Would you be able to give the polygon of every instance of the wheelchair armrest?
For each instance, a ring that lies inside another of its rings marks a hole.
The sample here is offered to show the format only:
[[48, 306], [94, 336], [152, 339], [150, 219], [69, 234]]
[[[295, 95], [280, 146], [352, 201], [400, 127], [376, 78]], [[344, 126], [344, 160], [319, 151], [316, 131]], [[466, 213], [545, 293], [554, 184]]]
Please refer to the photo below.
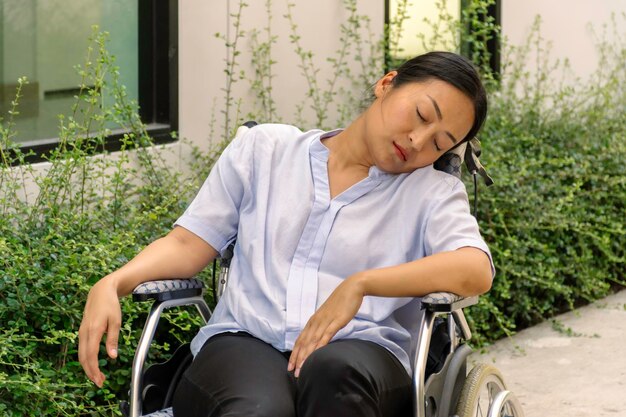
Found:
[[468, 297], [464, 297], [448, 292], [436, 292], [425, 295], [421, 300], [423, 308], [433, 312], [449, 313], [476, 304], [478, 301], [478, 296]]
[[176, 279], [149, 281], [138, 285], [133, 291], [132, 296], [134, 301], [141, 302], [151, 300], [155, 300], [160, 302], [170, 300], [199, 296], [203, 293], [204, 284], [200, 279], [194, 278], [189, 279]]

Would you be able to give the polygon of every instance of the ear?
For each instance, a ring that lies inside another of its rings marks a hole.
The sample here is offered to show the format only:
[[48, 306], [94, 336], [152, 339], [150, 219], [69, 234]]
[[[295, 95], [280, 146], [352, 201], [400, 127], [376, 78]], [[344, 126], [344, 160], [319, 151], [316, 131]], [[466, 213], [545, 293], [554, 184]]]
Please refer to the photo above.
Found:
[[380, 79], [376, 83], [374, 91], [376, 97], [381, 98], [388, 90], [392, 88], [394, 79], [398, 72], [394, 70], [388, 73]]

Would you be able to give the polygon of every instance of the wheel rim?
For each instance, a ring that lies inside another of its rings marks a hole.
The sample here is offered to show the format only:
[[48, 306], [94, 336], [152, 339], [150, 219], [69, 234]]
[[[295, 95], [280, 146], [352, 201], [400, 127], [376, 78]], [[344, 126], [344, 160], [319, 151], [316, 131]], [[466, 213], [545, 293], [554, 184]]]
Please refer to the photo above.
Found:
[[525, 417], [520, 403], [516, 396], [511, 391], [502, 391], [496, 395], [490, 409], [489, 417]]

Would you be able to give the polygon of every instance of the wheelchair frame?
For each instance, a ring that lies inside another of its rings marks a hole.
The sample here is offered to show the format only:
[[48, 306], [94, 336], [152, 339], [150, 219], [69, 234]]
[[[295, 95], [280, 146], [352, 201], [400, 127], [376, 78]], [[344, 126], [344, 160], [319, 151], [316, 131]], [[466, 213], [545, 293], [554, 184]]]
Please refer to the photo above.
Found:
[[[462, 309], [477, 304], [478, 297], [463, 298], [451, 293], [440, 292], [430, 294], [422, 298], [422, 305], [424, 316], [418, 331], [418, 345], [414, 359], [413, 388], [413, 417], [450, 417], [455, 410], [451, 410], [463, 396], [462, 392], [471, 376], [466, 376], [467, 358], [472, 351], [465, 342], [471, 338], [471, 333]], [[142, 414], [143, 397], [151, 386], [144, 386], [144, 365], [160, 318], [164, 310], [173, 307], [191, 305], [195, 306], [205, 322], [209, 320], [211, 312], [203, 297], [204, 285], [201, 280], [195, 279], [151, 281], [140, 285], [133, 291], [133, 299], [140, 302], [154, 300], [147, 318], [136, 352], [132, 367], [131, 384], [128, 403], [122, 401], [121, 406], [124, 415], [131, 417], [148, 416]], [[440, 370], [426, 377], [426, 369], [436, 317], [447, 316], [447, 333], [451, 343], [448, 354]], [[501, 416], [523, 417], [521, 406], [513, 394], [507, 389], [498, 373], [497, 377], [502, 381], [493, 397], [488, 399], [489, 407], [487, 416]], [[170, 410], [148, 414], [151, 417], [172, 416]], [[471, 406], [468, 411], [467, 417], [476, 415]], [[508, 408], [512, 414], [501, 414]], [[222, 273], [227, 274], [227, 268], [223, 268]], [[493, 373], [493, 369], [487, 369], [487, 373]], [[476, 400], [472, 398], [463, 401]]]
[[[507, 390], [503, 379], [498, 370], [485, 364], [479, 364], [467, 375], [467, 358], [472, 350], [465, 342], [471, 338], [471, 332], [463, 312], [463, 308], [476, 304], [479, 297], [464, 298], [451, 293], [437, 292], [425, 296], [421, 299], [424, 316], [417, 333], [418, 343], [413, 362], [413, 402], [412, 413], [414, 417], [469, 417], [478, 415], [492, 417], [523, 417], [521, 406], [514, 394]], [[142, 414], [144, 398], [153, 387], [151, 383], [144, 384], [146, 358], [160, 318], [166, 308], [190, 305], [195, 306], [206, 324], [212, 314], [203, 297], [204, 283], [197, 278], [187, 279], [176, 279], [146, 282], [138, 286], [133, 292], [133, 300], [138, 301], [154, 300], [148, 316], [133, 360], [129, 401], [122, 401], [119, 406], [125, 416], [134, 417], [149, 416]], [[435, 164], [435, 168], [460, 178], [461, 165], [464, 160], [473, 176], [481, 175], [488, 186], [493, 182], [478, 160], [481, 145], [475, 139], [457, 147], [443, 155]], [[427, 364], [437, 318], [447, 316], [447, 335], [450, 341], [449, 351], [440, 369], [427, 376]], [[221, 263], [220, 274], [216, 290], [218, 300], [226, 288], [231, 251]], [[165, 417], [173, 415], [170, 408], [161, 411], [151, 412], [149, 417]], [[483, 414], [481, 409], [483, 389], [487, 390], [487, 414]], [[238, 129], [237, 136], [257, 123], [249, 122]], [[166, 408], [173, 392], [171, 385], [164, 399]], [[174, 378], [178, 378], [183, 370], [176, 369]], [[177, 351], [171, 360], [178, 355]]]

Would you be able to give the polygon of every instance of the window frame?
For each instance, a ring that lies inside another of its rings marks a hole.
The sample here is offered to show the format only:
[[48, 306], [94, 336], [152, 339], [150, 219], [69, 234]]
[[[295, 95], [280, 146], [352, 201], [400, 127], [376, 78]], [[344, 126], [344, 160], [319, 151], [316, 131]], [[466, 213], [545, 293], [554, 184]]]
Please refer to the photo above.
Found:
[[[178, 141], [173, 133], [178, 129], [178, 0], [138, 0], [138, 73], [138, 99], [140, 120], [146, 125], [146, 129], [154, 144], [166, 144]], [[24, 163], [34, 163], [47, 161], [46, 156], [59, 147], [59, 138], [43, 139], [20, 143], [19, 148], [25, 156]], [[119, 151], [123, 145], [122, 137], [129, 132], [120, 129], [106, 137], [103, 151], [110, 152]], [[167, 26], [161, 23], [167, 21]], [[16, 160], [15, 165], [20, 164]]]
[[[487, 41], [487, 50], [490, 56], [489, 65], [491, 72], [496, 79], [500, 79], [501, 67], [501, 52], [500, 37], [493, 37]], [[501, 27], [501, 0], [494, 0], [494, 3], [487, 8], [487, 17], [492, 17], [496, 26]], [[472, 52], [470, 46], [462, 42], [462, 53], [467, 56], [471, 56]], [[461, 6], [462, 8], [467, 5], [468, 0], [461, 0]], [[471, 25], [468, 24], [469, 28], [470, 32], [472, 30]]]
[[[487, 43], [487, 48], [490, 54], [490, 67], [495, 77], [499, 78], [501, 67], [500, 40], [497, 38], [492, 38]], [[496, 0], [488, 9], [488, 16], [493, 17], [496, 25], [501, 26], [501, 0]], [[392, 65], [393, 57], [391, 57], [389, 49], [389, 42], [385, 42], [384, 60], [385, 72], [392, 70]], [[385, 27], [388, 27], [390, 20], [390, 0], [384, 0], [384, 21]], [[462, 42], [461, 50], [463, 54], [471, 55], [471, 51], [469, 51], [467, 46]], [[469, 0], [461, 0], [460, 2], [461, 12], [470, 0]]]

